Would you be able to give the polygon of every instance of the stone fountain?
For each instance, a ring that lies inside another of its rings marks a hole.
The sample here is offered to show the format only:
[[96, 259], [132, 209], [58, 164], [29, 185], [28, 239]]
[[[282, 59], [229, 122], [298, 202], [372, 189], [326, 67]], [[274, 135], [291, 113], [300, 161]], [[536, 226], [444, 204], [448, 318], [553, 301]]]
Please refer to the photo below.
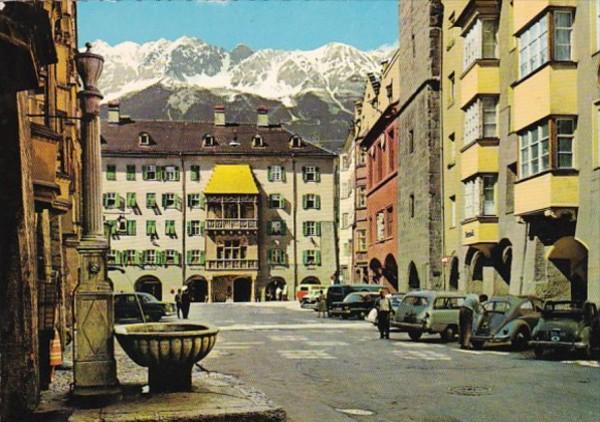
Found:
[[151, 393], [191, 392], [192, 384], [192, 371], [193, 365], [203, 359], [212, 349], [215, 344], [218, 330], [209, 328], [203, 325], [191, 323], [140, 323], [142, 324], [115, 325], [115, 334], [120, 344], [128, 356], [137, 364], [148, 369], [148, 381]]

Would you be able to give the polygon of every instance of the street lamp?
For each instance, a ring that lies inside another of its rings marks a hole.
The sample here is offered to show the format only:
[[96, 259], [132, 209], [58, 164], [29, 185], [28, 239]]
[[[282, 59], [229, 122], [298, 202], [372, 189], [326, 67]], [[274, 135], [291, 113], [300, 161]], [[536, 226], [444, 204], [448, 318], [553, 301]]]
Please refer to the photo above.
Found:
[[104, 234], [102, 218], [102, 186], [100, 132], [100, 102], [103, 97], [97, 87], [98, 80], [102, 72], [104, 60], [102, 56], [91, 53], [91, 44], [87, 43], [85, 52], [77, 54], [75, 59], [78, 72], [85, 88], [78, 93], [82, 113], [81, 124], [83, 197], [82, 237], [78, 249], [80, 256], [79, 282], [75, 292], [75, 304], [74, 325], [75, 329], [74, 358], [74, 397], [87, 400], [105, 400], [120, 396], [119, 383], [116, 376], [113, 333], [114, 315], [112, 289], [107, 279], [107, 256], [108, 244]]

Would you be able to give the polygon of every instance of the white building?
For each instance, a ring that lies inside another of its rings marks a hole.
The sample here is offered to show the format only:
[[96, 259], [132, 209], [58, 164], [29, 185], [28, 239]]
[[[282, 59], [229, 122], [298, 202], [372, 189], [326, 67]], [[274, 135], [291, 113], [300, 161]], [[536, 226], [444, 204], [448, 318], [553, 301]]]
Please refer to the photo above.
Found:
[[338, 178], [339, 182], [338, 233], [338, 247], [340, 276], [342, 283], [348, 283], [352, 282], [353, 255], [353, 235], [355, 216], [355, 149], [354, 136], [350, 135], [347, 140], [342, 151], [339, 156]]

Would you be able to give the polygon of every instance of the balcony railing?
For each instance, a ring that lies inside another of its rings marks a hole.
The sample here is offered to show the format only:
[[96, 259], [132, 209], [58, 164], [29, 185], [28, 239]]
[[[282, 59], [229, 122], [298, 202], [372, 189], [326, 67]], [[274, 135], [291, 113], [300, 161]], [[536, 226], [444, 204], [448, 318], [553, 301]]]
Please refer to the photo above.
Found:
[[258, 260], [239, 260], [231, 259], [229, 260], [207, 260], [207, 266], [208, 270], [258, 270]]
[[257, 230], [258, 223], [257, 219], [206, 219], [206, 229], [209, 230]]

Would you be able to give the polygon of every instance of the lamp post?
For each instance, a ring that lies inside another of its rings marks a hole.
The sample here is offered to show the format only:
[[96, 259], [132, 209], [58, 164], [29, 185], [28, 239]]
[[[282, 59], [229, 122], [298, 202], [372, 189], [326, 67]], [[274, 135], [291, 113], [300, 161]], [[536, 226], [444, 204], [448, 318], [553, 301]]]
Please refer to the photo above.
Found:
[[75, 332], [74, 355], [74, 396], [83, 399], [106, 399], [120, 395], [119, 383], [116, 376], [113, 333], [114, 315], [112, 290], [107, 280], [106, 254], [108, 249], [108, 244], [103, 231], [101, 200], [102, 190], [100, 127], [99, 113], [101, 101], [103, 97], [97, 87], [97, 82], [102, 72], [104, 60], [102, 56], [91, 53], [91, 45], [86, 43], [87, 51], [76, 55], [76, 65], [85, 89], [78, 93], [82, 114], [81, 124], [83, 189], [83, 213], [82, 238], [78, 249], [80, 256], [79, 282], [75, 292], [75, 309], [74, 322]]

